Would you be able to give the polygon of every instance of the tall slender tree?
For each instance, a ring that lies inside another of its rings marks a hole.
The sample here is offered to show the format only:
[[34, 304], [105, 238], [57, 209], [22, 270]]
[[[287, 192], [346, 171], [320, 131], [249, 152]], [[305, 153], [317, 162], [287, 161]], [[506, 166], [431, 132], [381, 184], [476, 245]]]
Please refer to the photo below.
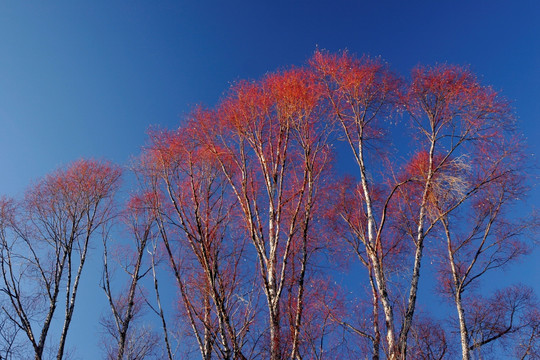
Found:
[[[357, 207], [362, 209], [355, 218], [349, 209], [341, 215], [358, 241], [352, 244], [368, 269], [376, 286], [373, 291], [375, 307], [381, 304], [386, 326], [386, 348], [390, 359], [406, 358], [408, 334], [413, 323], [425, 240], [444, 217], [461, 206], [468, 199], [497, 178], [496, 167], [477, 174], [475, 179], [459, 176], [470, 164], [485, 155], [485, 149], [496, 150], [492, 145], [497, 139], [507, 139], [509, 135], [503, 131], [499, 133], [494, 129], [509, 129], [512, 125], [507, 102], [489, 87], [482, 86], [468, 69], [449, 65], [415, 68], [410, 84], [404, 87], [381, 61], [367, 58], [359, 60], [345, 53], [338, 55], [317, 52], [311, 61], [325, 87], [329, 105], [336, 120], [341, 125], [343, 137], [350, 146], [359, 170], [359, 178]], [[396, 105], [405, 110], [411, 124], [411, 134], [415, 140], [411, 159], [405, 162], [401, 171], [395, 159], [386, 162], [380, 154], [374, 161], [374, 141], [380, 139], [389, 130], [384, 122]], [[409, 293], [403, 316], [397, 314], [394, 305], [399, 295], [391, 290], [391, 265], [383, 260], [391, 249], [403, 248], [399, 243], [401, 233], [412, 239], [412, 261], [410, 265], [411, 280], [402, 284], [402, 290]], [[438, 214], [433, 208], [433, 203], [445, 203], [444, 209]], [[489, 155], [499, 160], [505, 157], [505, 152], [496, 151]], [[362, 253], [358, 252], [360, 242], [363, 246]]]
[[[373, 359], [379, 359], [379, 342], [378, 307], [380, 301], [383, 309], [386, 327], [386, 344], [392, 358], [396, 358], [397, 341], [394, 311], [388, 288], [388, 275], [385, 270], [384, 258], [385, 250], [383, 235], [390, 200], [401, 183], [396, 184], [384, 194], [379, 193], [381, 187], [373, 176], [374, 171], [381, 171], [381, 161], [376, 161], [371, 170], [368, 163], [369, 150], [376, 140], [381, 139], [385, 133], [383, 120], [390, 116], [398, 101], [398, 97], [401, 84], [398, 78], [392, 74], [387, 65], [377, 59], [364, 58], [359, 60], [345, 53], [334, 55], [318, 51], [310, 61], [325, 91], [325, 95], [331, 113], [341, 128], [341, 132], [353, 153], [355, 162], [359, 171], [360, 178], [356, 203], [347, 205], [345, 211], [351, 211], [350, 206], [354, 207], [358, 215], [340, 214], [350, 228], [355, 240], [351, 240], [352, 247], [368, 271], [368, 276], [372, 284], [373, 308]], [[381, 182], [388, 181], [383, 178]]]
[[188, 127], [182, 127], [176, 131], [157, 131], [150, 134], [151, 142], [142, 158], [141, 169], [148, 186], [162, 196], [157, 222], [168, 258], [177, 281], [183, 310], [187, 317], [203, 359], [215, 357], [225, 359], [248, 358], [253, 342], [247, 340], [254, 315], [256, 295], [250, 290], [251, 284], [245, 266], [245, 238], [240, 231], [235, 231], [236, 201], [227, 190], [227, 182], [222, 173], [219, 164]]
[[63, 358], [66, 340], [74, 311], [76, 297], [91, 240], [94, 236], [112, 216], [113, 195], [118, 186], [120, 174], [120, 170], [112, 164], [89, 160], [80, 160], [47, 176], [28, 189], [23, 200], [19, 202], [12, 202], [13, 206], [7, 218], [2, 219], [3, 226], [0, 253], [0, 261], [2, 280], [2, 292], [7, 296], [8, 302], [2, 309], [8, 317], [26, 336], [33, 350], [35, 359], [42, 359], [51, 324], [57, 309], [62, 287], [65, 287], [65, 309], [56, 356], [59, 360]]
[[[122, 215], [123, 220], [127, 227], [126, 233], [132, 238], [131, 244], [120, 247], [115, 251], [118, 255], [115, 260], [128, 276], [127, 286], [117, 286], [118, 282], [114, 282], [113, 276], [114, 268], [111, 264], [109, 237], [103, 236], [103, 272], [101, 286], [107, 297], [112, 316], [106, 315], [102, 322], [106, 331], [117, 342], [107, 349], [109, 358], [119, 360], [125, 359], [142, 358], [144, 354], [151, 352], [155, 346], [150, 346], [154, 341], [150, 340], [156, 335], [146, 331], [150, 338], [134, 340], [134, 337], [143, 335], [136, 331], [134, 321], [142, 310], [143, 302], [140, 281], [149, 273], [152, 268], [149, 261], [144, 260], [149, 257], [147, 251], [157, 234], [156, 217], [156, 196], [152, 192], [139, 195], [134, 195], [130, 198]], [[141, 347], [129, 347], [141, 341], [147, 341], [149, 346]], [[120, 288], [119, 292], [113, 289]]]
[[[309, 72], [304, 69], [294, 69], [268, 75], [259, 82], [241, 82], [234, 86], [213, 116], [197, 119], [197, 126], [201, 135], [217, 159], [242, 211], [244, 225], [256, 252], [259, 274], [267, 304], [269, 331], [269, 359], [298, 358], [299, 329], [302, 322], [304, 288], [314, 204], [319, 186], [320, 176], [328, 160], [328, 131], [320, 105], [320, 89]], [[294, 261], [299, 272], [294, 285], [297, 308], [290, 342], [285, 346], [282, 314], [287, 278]], [[293, 253], [297, 250], [301, 253], [298, 257]]]

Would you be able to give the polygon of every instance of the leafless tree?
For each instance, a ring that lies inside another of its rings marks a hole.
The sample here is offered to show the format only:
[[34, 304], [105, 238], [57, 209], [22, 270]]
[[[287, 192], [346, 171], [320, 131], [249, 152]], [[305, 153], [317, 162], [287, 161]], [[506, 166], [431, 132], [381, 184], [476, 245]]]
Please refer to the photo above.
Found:
[[[157, 230], [155, 223], [155, 195], [151, 193], [145, 193], [141, 195], [135, 195], [131, 197], [122, 216], [127, 224], [129, 237], [133, 240], [130, 245], [126, 245], [117, 249], [117, 263], [124, 271], [128, 277], [127, 290], [122, 287], [120, 292], [115, 292], [111, 284], [114, 285], [111, 272], [110, 257], [108, 250], [109, 246], [109, 237], [104, 235], [104, 266], [101, 286], [107, 297], [112, 315], [113, 321], [103, 321], [103, 325], [116, 341], [114, 351], [109, 351], [109, 357], [113, 354], [116, 360], [129, 359], [141, 359], [152, 350], [155, 336], [150, 330], [140, 326], [131, 332], [130, 327], [137, 326], [134, 322], [136, 316], [141, 310], [144, 301], [140, 293], [140, 280], [149, 273], [152, 268], [149, 264], [144, 264], [144, 257], [148, 257], [147, 248], [156, 236]], [[147, 335], [147, 346], [140, 346], [141, 339], [135, 337]]]
[[181, 307], [204, 360], [216, 356], [223, 359], [246, 358], [253, 344], [248, 342], [249, 333], [254, 314], [254, 294], [245, 265], [245, 238], [242, 231], [234, 225], [236, 203], [227, 191], [227, 184], [217, 163], [209, 152], [203, 148], [188, 127], [171, 132], [165, 131], [151, 133], [151, 143], [141, 159], [139, 174], [146, 181], [146, 185], [160, 195], [157, 223], [163, 242], [163, 247], [178, 285]]
[[[47, 176], [28, 189], [23, 200], [19, 202], [10, 202], [11, 211], [3, 211], [3, 226], [0, 253], [0, 261], [2, 280], [2, 292], [8, 297], [3, 309], [6, 315], [26, 336], [32, 347], [36, 359], [42, 358], [53, 317], [56, 311], [62, 287], [65, 287], [65, 313], [56, 356], [59, 360], [63, 358], [66, 339], [74, 311], [77, 292], [90, 243], [93, 237], [111, 217], [112, 197], [118, 185], [120, 170], [111, 164], [90, 160], [80, 160], [63, 169]], [[7, 206], [5, 201], [3, 207]]]
[[[312, 231], [312, 224], [321, 176], [330, 158], [327, 143], [330, 128], [326, 122], [320, 107], [321, 93], [311, 73], [303, 68], [269, 74], [259, 82], [241, 82], [236, 85], [215, 111], [200, 113], [194, 125], [199, 132], [199, 136], [217, 159], [242, 212], [243, 225], [256, 253], [257, 269], [266, 299], [269, 331], [268, 358], [275, 360], [288, 357], [295, 359], [299, 357], [299, 335], [301, 331], [306, 275], [310, 250], [316, 237]], [[294, 327], [288, 336], [283, 330], [283, 311], [288, 289], [294, 289], [296, 300]], [[294, 287], [287, 286], [289, 276], [295, 279]], [[292, 275], [293, 267], [297, 273]]]

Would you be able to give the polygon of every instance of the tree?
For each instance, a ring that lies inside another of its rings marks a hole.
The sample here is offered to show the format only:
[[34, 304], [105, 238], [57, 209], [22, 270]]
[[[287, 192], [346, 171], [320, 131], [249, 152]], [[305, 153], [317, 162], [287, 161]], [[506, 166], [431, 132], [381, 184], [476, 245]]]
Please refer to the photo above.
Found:
[[[413, 285], [419, 276], [420, 262], [425, 237], [440, 223], [447, 238], [450, 243], [449, 218], [460, 212], [465, 214], [471, 201], [475, 198], [480, 198], [505, 183], [515, 189], [516, 181], [508, 176], [519, 176], [524, 170], [517, 165], [520, 159], [519, 146], [512, 132], [513, 126], [507, 102], [489, 87], [482, 86], [468, 69], [455, 66], [441, 65], [433, 67], [418, 67], [413, 71], [411, 84], [407, 98], [407, 108], [421, 141], [424, 145], [407, 166], [408, 175], [412, 180], [402, 193], [404, 197], [403, 208], [408, 210], [413, 225], [418, 227], [416, 233], [416, 257], [413, 275]], [[416, 285], [411, 287], [406, 318], [413, 315], [416, 293]], [[482, 225], [492, 222], [483, 223], [484, 218], [472, 226], [475, 233], [464, 242], [474, 242]], [[448, 250], [450, 258], [459, 249], [465, 250], [460, 246], [455, 247], [450, 244]], [[509, 259], [521, 252], [518, 246]], [[461, 218], [458, 229], [462, 229], [464, 225]], [[406, 336], [406, 326], [400, 332]], [[486, 232], [490, 232], [491, 226], [487, 224]], [[415, 219], [413, 212], [420, 214]], [[497, 210], [493, 214], [497, 218]], [[416, 204], [420, 205], [417, 211]]]
[[[33, 184], [21, 201], [0, 198], [0, 272], [1, 276], [0, 357], [15, 358], [31, 347], [37, 360], [52, 352], [62, 359], [88, 249], [98, 233], [102, 231], [104, 250], [103, 286], [112, 315], [103, 318], [108, 358], [135, 359], [160, 356], [163, 345], [170, 360], [178, 349], [199, 352], [202, 359], [322, 359], [360, 356], [373, 359], [443, 359], [453, 357], [459, 343], [463, 359], [489, 354], [496, 347], [512, 350], [518, 359], [538, 358], [538, 303], [531, 289], [517, 283], [495, 291], [490, 297], [479, 290], [482, 279], [529, 253], [528, 237], [539, 221], [535, 215], [521, 219], [512, 212], [528, 192], [523, 142], [516, 133], [509, 103], [491, 88], [480, 83], [469, 69], [453, 65], [417, 66], [408, 80], [402, 79], [381, 59], [317, 51], [305, 66], [269, 73], [259, 80], [236, 82], [214, 108], [196, 107], [176, 130], [149, 130], [149, 140], [133, 167], [138, 181], [123, 213], [125, 242], [117, 250], [117, 265], [112, 263], [111, 218], [116, 216], [112, 199], [120, 178], [119, 168], [107, 163], [83, 159]], [[417, 312], [421, 271], [426, 256], [438, 270], [439, 288], [455, 307], [455, 333], [446, 323]], [[189, 335], [184, 345], [171, 347], [170, 313], [160, 298], [161, 260], [166, 261], [178, 288], [175, 303], [182, 328]], [[57, 307], [66, 304], [58, 348], [46, 346], [58, 317]], [[142, 321], [144, 309], [151, 309], [159, 318], [164, 338]], [[347, 265], [354, 271], [354, 285], [343, 280]], [[113, 279], [114, 268], [125, 270], [124, 279]], [[153, 286], [155, 299], [151, 300], [142, 284]], [[333, 152], [344, 147], [351, 153]]]
[[[496, 174], [496, 180], [491, 181], [469, 199], [470, 203], [468, 207], [463, 206], [461, 214], [443, 215], [441, 222], [447, 249], [446, 262], [442, 264], [441, 275], [446, 293], [452, 297], [455, 303], [459, 321], [463, 359], [470, 359], [470, 352], [505, 335], [516, 331], [521, 327], [514, 318], [514, 314], [526, 303], [530, 303], [530, 290], [522, 288], [511, 288], [504, 290], [506, 298], [515, 298], [515, 302], [504, 309], [498, 306], [482, 306], [473, 298], [479, 296], [473, 292], [481, 279], [488, 273], [506, 266], [529, 251], [525, 242], [530, 222], [510, 220], [507, 215], [507, 208], [518, 197], [523, 195], [523, 181], [516, 177], [511, 167], [505, 166], [503, 171], [491, 172]], [[493, 318], [498, 320], [498, 324], [492, 323], [488, 325], [477, 318], [468, 320], [466, 313], [484, 317], [489, 313], [498, 315]], [[482, 326], [474, 326], [482, 335], [475, 340], [466, 322], [478, 324], [478, 320]], [[501, 293], [488, 302], [480, 301], [485, 305], [491, 303], [504, 303]], [[473, 297], [468, 303], [462, 298], [466, 295]], [[500, 156], [497, 161], [500, 165], [504, 159]], [[503, 313], [512, 315], [510, 321]], [[492, 329], [491, 335], [486, 334], [487, 329]], [[516, 164], [515, 159], [510, 159], [509, 163]], [[490, 160], [486, 160], [481, 162], [484, 165]], [[483, 310], [487, 314], [480, 314]], [[467, 306], [471, 307], [466, 311]]]
[[[397, 104], [401, 83], [382, 61], [365, 58], [359, 60], [345, 53], [338, 55], [316, 52], [310, 63], [317, 73], [319, 80], [323, 85], [330, 112], [340, 126], [342, 134], [353, 153], [360, 175], [360, 182], [357, 190], [356, 203], [347, 205], [345, 210], [358, 211], [354, 215], [342, 213], [340, 216], [349, 228], [354, 239], [349, 241], [361, 261], [368, 270], [372, 287], [374, 315], [373, 320], [373, 359], [379, 359], [379, 343], [378, 306], [382, 303], [386, 327], [386, 341], [390, 354], [390, 358], [397, 358], [397, 350], [394, 311], [388, 291], [388, 276], [385, 272], [383, 259], [385, 255], [383, 232], [386, 220], [389, 202], [402, 183], [397, 183], [384, 194], [380, 192], [380, 184], [375, 183], [367, 164], [369, 146], [384, 135], [382, 120], [391, 114]], [[382, 182], [389, 180], [383, 178]]]
[[[411, 180], [401, 190], [404, 224], [410, 224], [403, 230], [412, 235], [416, 226], [416, 254], [421, 256], [420, 246], [429, 234], [436, 236], [439, 229], [446, 241], [446, 249], [452, 275], [452, 291], [460, 320], [463, 357], [469, 358], [461, 296], [465, 288], [489, 270], [500, 267], [525, 252], [524, 242], [519, 238], [529, 225], [521, 220], [513, 224], [503, 215], [506, 207], [515, 199], [524, 194], [523, 179], [524, 170], [520, 142], [516, 139], [507, 102], [490, 88], [480, 85], [475, 77], [466, 68], [446, 66], [420, 67], [414, 70], [412, 82], [407, 99], [407, 106], [413, 122], [425, 145], [411, 160], [406, 168], [404, 177]], [[406, 316], [413, 315], [415, 293], [412, 286]], [[415, 261], [414, 281], [421, 262]], [[425, 224], [421, 232], [420, 224]]]
[[[381, 358], [381, 334], [384, 330], [381, 325], [379, 290], [374, 275], [374, 268], [366, 249], [370, 249], [367, 230], [367, 215], [363, 208], [356, 205], [364, 202], [363, 192], [356, 180], [351, 177], [345, 177], [335, 188], [335, 193], [330, 200], [333, 204], [332, 210], [327, 213], [333, 233], [341, 239], [346, 247], [340, 251], [339, 255], [345, 257], [348, 252], [350, 257], [355, 257], [366, 270], [366, 292], [370, 295], [371, 314], [359, 313], [349, 313], [349, 319], [337, 319], [340, 323], [357, 335], [370, 342], [371, 356], [374, 360]], [[403, 243], [403, 237], [393, 231], [392, 236], [386, 236], [379, 242], [379, 250], [380, 262], [387, 274], [399, 272], [407, 250]], [[381, 192], [373, 191], [373, 198], [375, 202], [380, 201]], [[366, 320], [350, 319], [352, 314]], [[361, 295], [356, 302], [357, 308], [362, 299]], [[361, 327], [353, 326], [352, 323], [362, 323]]]
[[155, 190], [161, 197], [157, 222], [168, 258], [179, 288], [181, 304], [190, 325], [203, 359], [209, 359], [213, 356], [225, 359], [248, 357], [251, 351], [248, 339], [254, 315], [255, 293], [250, 289], [252, 285], [245, 267], [245, 239], [234, 223], [236, 200], [226, 191], [227, 183], [216, 160], [198, 141], [188, 127], [182, 127], [176, 131], [157, 131], [150, 134], [151, 142], [141, 160], [140, 173], [145, 179], [147, 187]]
[[[359, 180], [357, 188], [352, 187], [345, 199], [348, 203], [338, 215], [350, 230], [348, 241], [368, 271], [368, 276], [376, 287], [372, 285], [374, 313], [373, 322], [374, 334], [379, 333], [377, 304], [382, 304], [386, 328], [386, 345], [389, 359], [406, 358], [408, 335], [413, 322], [425, 241], [434, 231], [436, 225], [491, 183], [496, 181], [502, 164], [507, 164], [509, 148], [492, 146], [496, 141], [506, 143], [514, 141], [510, 129], [512, 124], [507, 103], [490, 88], [480, 85], [472, 73], [464, 68], [448, 65], [415, 68], [409, 85], [405, 87], [380, 60], [365, 58], [359, 60], [345, 53], [338, 55], [316, 52], [311, 63], [325, 89], [330, 111], [340, 126], [342, 136], [350, 146], [359, 171]], [[395, 158], [385, 158], [386, 153], [378, 147], [388, 131], [384, 122], [398, 105], [405, 110], [411, 124], [411, 135], [415, 138], [413, 156], [400, 167]], [[412, 263], [408, 264], [411, 274], [410, 281], [403, 284], [402, 290], [392, 290], [390, 284], [395, 260], [403, 262], [408, 248], [412, 248]], [[394, 305], [397, 293], [405, 290], [409, 293], [403, 316], [397, 320]], [[494, 160], [479, 171], [469, 174], [466, 170], [488, 154]], [[403, 243], [403, 236], [410, 238], [412, 247]], [[375, 340], [374, 358], [378, 357], [378, 346]], [[388, 261], [399, 250], [401, 255]], [[433, 204], [443, 204], [436, 211]]]
[[[118, 360], [127, 359], [142, 359], [145, 355], [153, 350], [156, 336], [148, 331], [130, 331], [136, 316], [141, 310], [143, 299], [138, 293], [140, 280], [150, 271], [150, 266], [145, 266], [143, 262], [147, 248], [157, 233], [155, 222], [156, 197], [152, 192], [140, 195], [134, 195], [130, 198], [123, 215], [128, 228], [128, 232], [133, 241], [134, 249], [126, 247], [120, 248], [121, 253], [118, 260], [122, 269], [127, 273], [129, 280], [126, 289], [122, 288], [120, 293], [116, 294], [111, 286], [112, 278], [108, 250], [108, 237], [104, 236], [103, 249], [104, 266], [101, 286], [107, 297], [112, 315], [113, 322], [107, 316], [102, 322], [108, 333], [116, 340], [116, 344], [108, 352], [109, 358]], [[147, 346], [138, 347], [142, 339], [134, 339], [148, 333]]]
[[[20, 355], [18, 351], [19, 347], [17, 343], [17, 339], [20, 329], [3, 311], [0, 317], [0, 343], [2, 344], [0, 350], [0, 357], [3, 359], [13, 359]], [[13, 219], [12, 218], [14, 210], [13, 201], [2, 197], [0, 200], [0, 242], [5, 243], [9, 226]], [[7, 305], [2, 302], [2, 310]]]
[[36, 360], [42, 358], [49, 330], [57, 307], [62, 286], [65, 286], [65, 313], [56, 356], [59, 360], [63, 358], [66, 339], [74, 311], [77, 292], [90, 243], [93, 237], [111, 217], [113, 195], [118, 185], [121, 171], [112, 164], [90, 160], [80, 160], [47, 176], [28, 189], [23, 200], [19, 202], [3, 201], [0, 261], [2, 280], [2, 291], [8, 300], [3, 309], [6, 315], [26, 336], [33, 349]]
[[[304, 293], [309, 247], [312, 240], [311, 225], [321, 175], [329, 159], [328, 131], [320, 104], [320, 90], [310, 73], [304, 69], [294, 69], [268, 75], [259, 82], [241, 82], [234, 86], [228, 95], [210, 116], [199, 116], [193, 126], [198, 128], [202, 138], [217, 159], [242, 212], [244, 225], [256, 252], [259, 274], [267, 304], [269, 332], [269, 358], [274, 360], [286, 357], [297, 358], [304, 303]], [[296, 292], [296, 306], [294, 323], [287, 348], [284, 341], [282, 309], [288, 288]], [[298, 273], [293, 287], [286, 288], [288, 272], [294, 266]], [[295, 256], [294, 251], [299, 251], [299, 257]]]

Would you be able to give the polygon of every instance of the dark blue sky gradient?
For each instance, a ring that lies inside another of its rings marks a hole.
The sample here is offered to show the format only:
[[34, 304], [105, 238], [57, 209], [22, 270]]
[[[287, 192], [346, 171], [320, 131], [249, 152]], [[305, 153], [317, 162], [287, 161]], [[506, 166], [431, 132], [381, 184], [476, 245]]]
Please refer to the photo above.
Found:
[[[288, 66], [303, 64], [317, 47], [333, 51], [347, 49], [354, 53], [380, 56], [405, 77], [414, 65], [444, 62], [469, 65], [474, 72], [513, 102], [521, 130], [529, 140], [530, 153], [538, 154], [540, 149], [540, 2], [536, 0], [524, 1], [418, 1], [284, 1], [280, 0], [266, 1], [14, 1], [0, 1], [0, 194], [19, 196], [31, 181], [64, 164], [82, 157], [106, 158], [124, 165], [137, 153], [146, 140], [145, 132], [151, 124], [174, 128], [191, 106], [201, 103], [213, 106], [234, 80], [260, 77], [269, 71]], [[106, 304], [98, 287], [100, 254], [96, 251], [83, 281], [96, 283], [83, 290], [68, 343], [78, 349], [77, 356], [82, 359], [97, 359], [97, 317]], [[540, 283], [537, 252], [525, 265], [529, 284]], [[540, 203], [537, 188], [529, 202], [531, 206]]]

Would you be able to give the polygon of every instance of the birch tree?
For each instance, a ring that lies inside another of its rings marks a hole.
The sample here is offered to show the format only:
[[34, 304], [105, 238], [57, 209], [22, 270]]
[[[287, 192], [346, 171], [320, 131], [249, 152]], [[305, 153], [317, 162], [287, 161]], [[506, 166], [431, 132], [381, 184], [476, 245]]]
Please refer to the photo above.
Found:
[[[294, 69], [268, 75], [259, 82], [244, 81], [235, 85], [212, 116], [207, 119], [198, 119], [199, 128], [204, 139], [217, 159], [242, 212], [243, 224], [256, 253], [258, 274], [266, 298], [269, 330], [269, 358], [275, 360], [287, 357], [298, 358], [299, 333], [302, 322], [304, 292], [312, 221], [320, 176], [328, 161], [328, 129], [319, 106], [320, 92], [310, 73], [304, 69]], [[297, 307], [290, 342], [285, 346], [282, 314], [285, 296], [287, 277], [294, 261], [298, 270], [294, 288]], [[298, 258], [294, 254], [295, 248], [300, 252]]]
[[151, 141], [141, 160], [141, 171], [149, 188], [154, 188], [161, 197], [157, 222], [165, 251], [178, 285], [181, 307], [204, 360], [215, 357], [226, 359], [249, 358], [254, 344], [249, 338], [257, 298], [245, 266], [245, 238], [235, 223], [237, 202], [228, 191], [227, 182], [221, 172], [219, 164], [188, 127], [182, 127], [175, 131], [157, 131], [150, 134]]
[[[131, 240], [126, 244], [118, 244], [114, 252], [118, 255], [113, 259], [110, 254], [110, 240], [108, 236], [104, 236], [103, 247], [103, 272], [101, 286], [107, 297], [112, 317], [105, 315], [102, 321], [106, 331], [116, 342], [113, 346], [109, 346], [108, 353], [109, 358], [118, 360], [127, 359], [141, 359], [155, 349], [156, 335], [150, 330], [134, 324], [137, 317], [142, 311], [144, 304], [141, 287], [141, 281], [151, 270], [150, 262], [144, 260], [150, 255], [146, 252], [157, 235], [157, 228], [155, 224], [156, 197], [152, 192], [138, 195], [134, 195], [130, 198], [122, 215], [123, 222], [127, 228], [125, 232]], [[119, 280], [114, 281], [113, 273], [117, 268], [121, 268], [127, 276], [128, 280], [126, 285], [118, 285]], [[148, 346], [136, 346], [145, 340]], [[116, 265], [111, 264], [111, 260], [116, 260]], [[121, 290], [115, 292], [115, 288]]]
[[89, 160], [80, 160], [43, 178], [28, 189], [23, 200], [18, 202], [13, 202], [13, 208], [10, 214], [3, 233], [0, 251], [0, 261], [2, 280], [2, 291], [9, 299], [2, 309], [7, 317], [26, 335], [28, 342], [33, 350], [35, 359], [42, 359], [53, 319], [63, 292], [65, 307], [56, 356], [59, 360], [63, 358], [66, 340], [74, 311], [76, 298], [89, 246], [95, 235], [112, 216], [113, 195], [118, 185], [120, 170], [112, 164]]

